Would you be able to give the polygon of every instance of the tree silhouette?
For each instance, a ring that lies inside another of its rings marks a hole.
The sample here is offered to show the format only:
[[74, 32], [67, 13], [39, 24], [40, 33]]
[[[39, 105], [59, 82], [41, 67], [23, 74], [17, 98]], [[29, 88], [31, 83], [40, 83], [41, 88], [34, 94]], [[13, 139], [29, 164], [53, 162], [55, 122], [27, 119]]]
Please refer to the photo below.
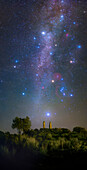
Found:
[[29, 117], [27, 115], [27, 117], [22, 119], [22, 118], [17, 117], [13, 120], [12, 127], [14, 130], [16, 128], [17, 129], [19, 134], [21, 134], [21, 132], [25, 132], [24, 133], [28, 131], [29, 130], [31, 126], [31, 122]]

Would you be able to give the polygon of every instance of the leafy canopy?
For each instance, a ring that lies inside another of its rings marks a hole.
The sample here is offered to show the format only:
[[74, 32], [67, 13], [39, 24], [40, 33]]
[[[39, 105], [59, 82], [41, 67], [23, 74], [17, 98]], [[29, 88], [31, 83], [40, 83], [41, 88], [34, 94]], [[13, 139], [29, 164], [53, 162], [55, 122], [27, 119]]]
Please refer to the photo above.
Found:
[[31, 122], [29, 117], [27, 115], [27, 117], [22, 119], [22, 118], [17, 117], [13, 120], [12, 127], [14, 130], [16, 128], [20, 134], [23, 130], [23, 132], [27, 132], [30, 128], [31, 126]]

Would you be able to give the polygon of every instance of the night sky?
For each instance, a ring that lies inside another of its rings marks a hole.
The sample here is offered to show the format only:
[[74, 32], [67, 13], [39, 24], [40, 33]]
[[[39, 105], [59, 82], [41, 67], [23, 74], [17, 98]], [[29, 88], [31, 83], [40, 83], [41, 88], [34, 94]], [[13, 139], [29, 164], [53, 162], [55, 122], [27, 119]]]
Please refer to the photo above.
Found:
[[46, 120], [46, 127], [50, 126], [49, 125], [48, 121], [52, 121], [52, 127], [64, 127], [71, 129], [76, 126], [81, 126], [87, 128], [87, 9], [87, 5], [86, 1], [68, 0], [0, 0], [0, 130], [7, 131], [12, 131], [11, 125], [13, 119], [17, 116], [22, 118], [23, 117], [29, 116], [31, 120], [32, 124], [32, 128], [42, 128], [42, 122]]

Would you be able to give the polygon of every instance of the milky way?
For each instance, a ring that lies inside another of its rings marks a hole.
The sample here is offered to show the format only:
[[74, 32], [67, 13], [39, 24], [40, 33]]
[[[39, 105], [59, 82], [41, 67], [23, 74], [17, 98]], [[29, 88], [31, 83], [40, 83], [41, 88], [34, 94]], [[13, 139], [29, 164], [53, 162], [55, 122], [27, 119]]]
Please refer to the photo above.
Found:
[[64, 126], [72, 128], [72, 126], [79, 125], [86, 126], [87, 122], [86, 106], [87, 94], [87, 90], [86, 86], [87, 82], [86, 76], [87, 72], [86, 51], [86, 25], [87, 17], [86, 2], [79, 1], [75, 0], [45, 0], [47, 1], [39, 0], [35, 0], [11, 1], [1, 0], [0, 5], [0, 30], [1, 34], [0, 43], [0, 50], [1, 54], [0, 59], [0, 106], [1, 124], [1, 128], [6, 129], [7, 125], [10, 130], [12, 120], [15, 116], [24, 117], [28, 115], [31, 119], [33, 128], [41, 128], [43, 120], [52, 121], [54, 127]]
[[[74, 96], [74, 92], [70, 84], [66, 85], [66, 79], [70, 78], [73, 83], [73, 70], [74, 66], [76, 67], [77, 62], [78, 64], [78, 56], [80, 52], [82, 47], [81, 44], [76, 36], [76, 32], [73, 30], [78, 29], [77, 15], [77, 11], [76, 4], [74, 3], [72, 4], [68, 2], [70, 1], [54, 1], [53, 0], [45, 2], [40, 12], [40, 18], [41, 18], [40, 22], [40, 27], [38, 31], [39, 31], [40, 41], [39, 45], [36, 47], [38, 48], [40, 52], [38, 52], [37, 57], [37, 65], [36, 82], [36, 85], [38, 81], [39, 87], [38, 85], [40, 98], [43, 96], [41, 95], [46, 96], [47, 93], [48, 101], [50, 101], [54, 99], [54, 101], [60, 98], [60, 101], [63, 101], [63, 97], [68, 96], [68, 97], [72, 97]], [[52, 94], [52, 89], [55, 88], [53, 93], [55, 94]], [[36, 39], [34, 36], [34, 40], [36, 41]], [[73, 17], [73, 13], [75, 14]]]

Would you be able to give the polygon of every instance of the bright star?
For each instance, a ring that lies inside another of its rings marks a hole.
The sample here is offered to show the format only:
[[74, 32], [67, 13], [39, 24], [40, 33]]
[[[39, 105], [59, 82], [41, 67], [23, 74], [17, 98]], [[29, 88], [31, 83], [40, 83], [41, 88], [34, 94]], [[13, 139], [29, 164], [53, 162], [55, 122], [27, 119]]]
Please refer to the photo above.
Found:
[[80, 49], [81, 47], [81, 45], [79, 45], [76, 47]]
[[20, 60], [15, 60], [15, 63], [18, 63], [19, 61]]
[[47, 34], [43, 31], [43, 32], [40, 33], [43, 35]]
[[73, 94], [70, 94], [70, 97], [73, 97]]
[[57, 47], [57, 44], [55, 44], [55, 47]]
[[25, 96], [25, 94], [26, 93], [22, 92], [22, 95]]
[[15, 68], [16, 68], [16, 65], [12, 66]]
[[54, 83], [54, 80], [52, 80], [52, 83]]
[[34, 37], [34, 40], [36, 40], [36, 37]]
[[47, 117], [50, 117], [50, 113], [48, 111], [46, 114]]
[[65, 79], [61, 78], [62, 81]]
[[63, 31], [66, 32], [66, 30]]
[[54, 53], [50, 52], [50, 56], [51, 55]]
[[38, 74], [35, 75], [38, 77]]
[[76, 22], [73, 22], [73, 24], [76, 24]]
[[64, 88], [65, 87], [61, 87], [60, 92], [63, 92]]
[[61, 19], [62, 18], [65, 16], [61, 15]]

